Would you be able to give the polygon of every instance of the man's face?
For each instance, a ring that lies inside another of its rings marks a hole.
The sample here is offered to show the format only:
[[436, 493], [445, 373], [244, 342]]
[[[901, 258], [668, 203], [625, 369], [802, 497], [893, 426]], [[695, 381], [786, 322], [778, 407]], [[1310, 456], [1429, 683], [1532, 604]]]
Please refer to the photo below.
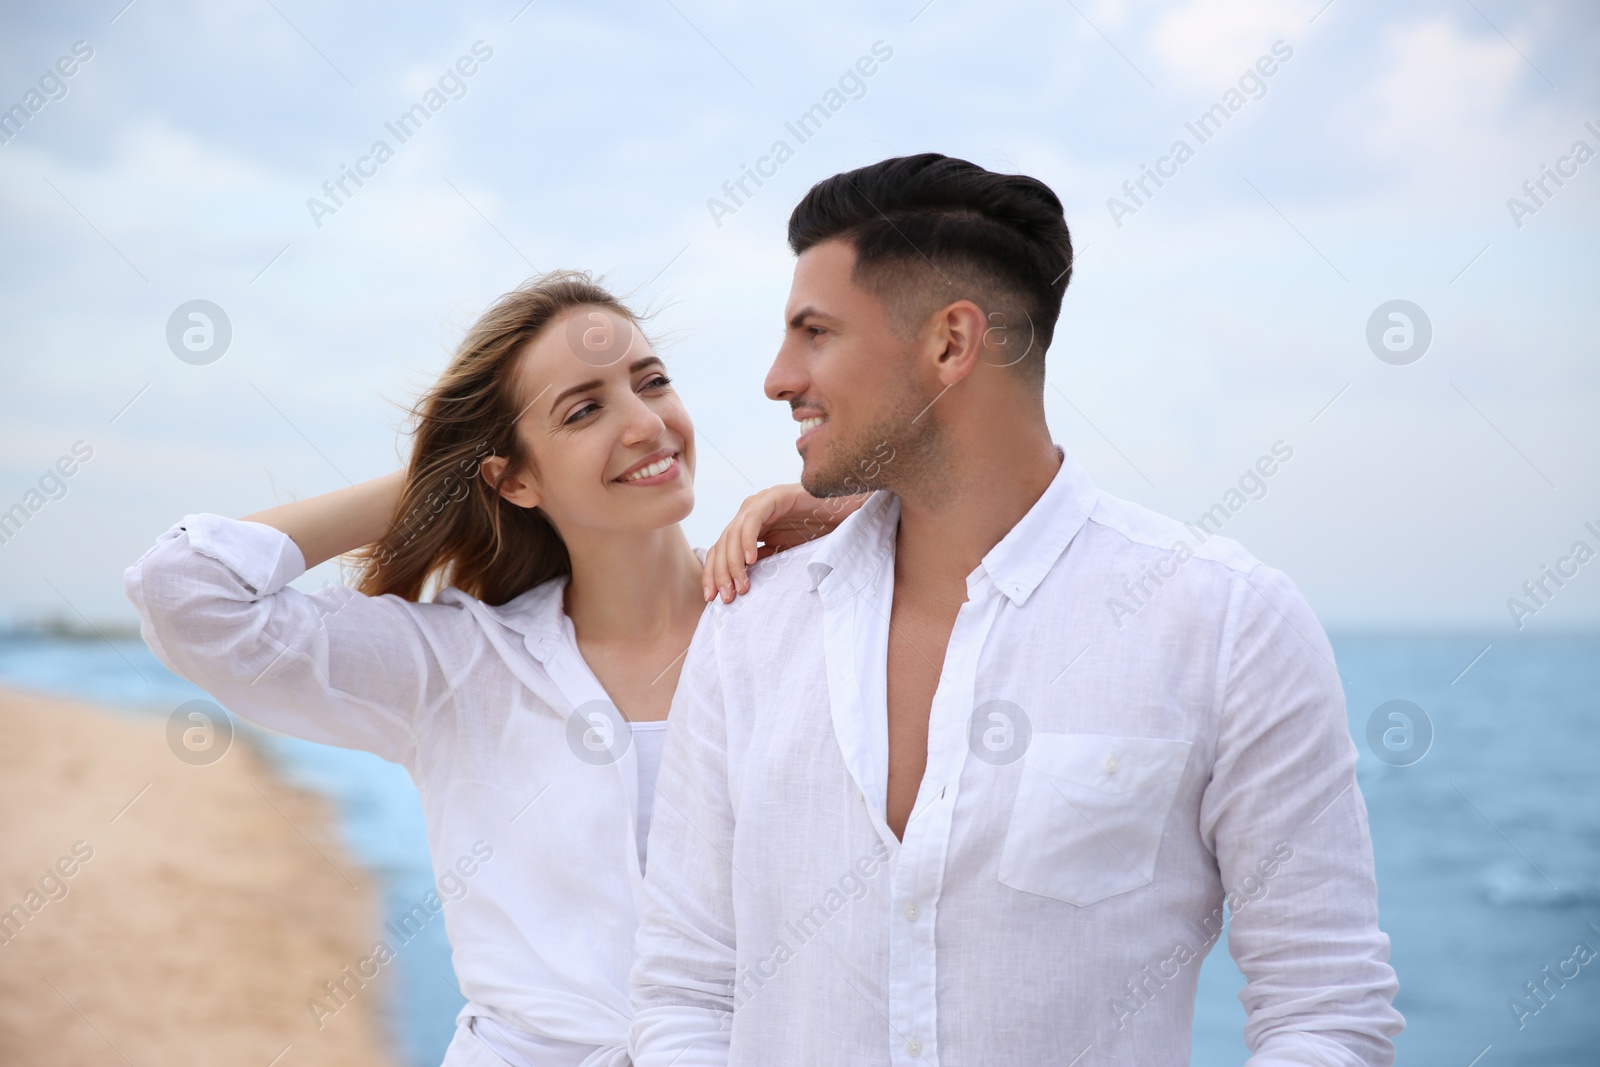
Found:
[[801, 431], [795, 445], [803, 459], [802, 486], [814, 496], [827, 497], [892, 487], [934, 453], [938, 426], [927, 406], [934, 397], [913, 357], [918, 342], [894, 332], [881, 299], [852, 280], [856, 252], [847, 242], [836, 240], [815, 245], [799, 256], [785, 313], [786, 336], [764, 384], [767, 397], [789, 403]]

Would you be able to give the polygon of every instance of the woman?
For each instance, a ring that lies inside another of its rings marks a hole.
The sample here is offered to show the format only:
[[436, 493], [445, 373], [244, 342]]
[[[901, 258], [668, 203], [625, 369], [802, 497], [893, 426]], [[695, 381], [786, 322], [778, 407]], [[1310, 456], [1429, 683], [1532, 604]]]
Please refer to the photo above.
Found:
[[[457, 889], [441, 896], [464, 1006], [444, 1064], [625, 1065], [631, 961], [655, 776], [678, 670], [707, 600], [743, 592], [761, 531], [769, 531], [767, 552], [830, 528], [860, 500], [818, 502], [795, 486], [776, 487], [748, 500], [705, 564], [678, 526], [692, 508], [693, 426], [631, 312], [586, 275], [558, 271], [507, 294], [472, 327], [439, 381], [419, 400], [412, 457], [405, 471], [235, 520], [207, 514], [185, 516], [125, 573], [126, 591], [142, 616], [144, 638], [164, 663], [246, 718], [289, 735], [376, 753], [407, 768], [421, 793], [436, 879]], [[307, 595], [285, 585], [312, 565], [353, 554], [359, 582]]]

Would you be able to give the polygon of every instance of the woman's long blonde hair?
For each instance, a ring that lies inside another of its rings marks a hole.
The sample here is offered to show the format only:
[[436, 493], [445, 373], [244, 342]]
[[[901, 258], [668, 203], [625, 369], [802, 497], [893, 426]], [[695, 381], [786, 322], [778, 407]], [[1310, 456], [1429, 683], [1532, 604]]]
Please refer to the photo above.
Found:
[[[533, 339], [560, 313], [579, 306], [599, 306], [637, 323], [637, 316], [586, 272], [555, 271], [534, 278], [499, 299], [467, 332], [442, 376], [412, 407], [414, 442], [397, 508], [384, 538], [347, 556], [359, 592], [371, 596], [393, 594], [416, 602], [430, 589], [452, 585], [490, 605], [500, 605], [550, 578], [571, 574], [566, 546], [541, 510], [516, 506], [499, 495], [500, 484], [512, 473], [537, 470], [515, 430], [521, 410], [517, 385], [519, 358]], [[479, 474], [480, 461], [491, 455], [508, 460], [493, 487]]]

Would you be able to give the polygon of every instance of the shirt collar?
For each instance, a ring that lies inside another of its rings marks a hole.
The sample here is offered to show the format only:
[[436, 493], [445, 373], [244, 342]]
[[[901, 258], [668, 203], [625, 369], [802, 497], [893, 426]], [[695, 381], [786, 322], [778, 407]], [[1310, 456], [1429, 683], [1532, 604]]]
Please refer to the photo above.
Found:
[[[570, 576], [562, 575], [548, 580], [497, 606], [487, 605], [452, 586], [442, 589], [437, 599], [443, 601], [469, 603], [523, 637], [528, 652], [542, 664], [546, 663], [562, 639], [567, 638], [576, 646], [576, 636], [570, 619], [564, 611], [564, 595]], [[703, 565], [707, 549], [697, 546], [693, 550]]]
[[476, 600], [452, 586], [442, 590], [437, 598], [441, 601], [459, 600], [473, 604], [478, 611], [491, 617], [522, 636], [528, 652], [541, 663], [546, 663], [569, 624], [564, 611], [564, 593], [568, 580], [565, 575], [544, 582], [500, 605], [489, 605]]
[[1016, 606], [1021, 606], [1048, 574], [1091, 514], [1098, 495], [1095, 487], [1073, 457], [1058, 445], [1056, 449], [1062, 463], [1043, 494], [1010, 531], [984, 557], [979, 568]]
[[[1091, 514], [1099, 493], [1075, 459], [1058, 444], [1059, 467], [1046, 490], [1015, 526], [985, 555], [969, 582], [983, 574], [1018, 607], [1022, 605], [1047, 575]], [[812, 587], [827, 600], [838, 594], [853, 595], [891, 558], [900, 509], [898, 496], [880, 489], [822, 542], [808, 566]]]
[[851, 597], [871, 580], [891, 556], [900, 512], [900, 498], [886, 491], [879, 490], [873, 492], [863, 505], [844, 519], [834, 531], [818, 543], [818, 548], [807, 567], [812, 589], [829, 602], [836, 596]]

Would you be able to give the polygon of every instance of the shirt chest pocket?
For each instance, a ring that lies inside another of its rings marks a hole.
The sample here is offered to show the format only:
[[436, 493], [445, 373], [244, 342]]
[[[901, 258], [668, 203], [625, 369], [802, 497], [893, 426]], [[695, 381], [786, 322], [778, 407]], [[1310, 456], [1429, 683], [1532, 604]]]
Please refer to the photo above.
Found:
[[1026, 754], [999, 865], [999, 881], [1011, 888], [1083, 906], [1151, 883], [1164, 827], [1187, 763], [1191, 743], [1186, 741], [1101, 735], [1035, 733]]

